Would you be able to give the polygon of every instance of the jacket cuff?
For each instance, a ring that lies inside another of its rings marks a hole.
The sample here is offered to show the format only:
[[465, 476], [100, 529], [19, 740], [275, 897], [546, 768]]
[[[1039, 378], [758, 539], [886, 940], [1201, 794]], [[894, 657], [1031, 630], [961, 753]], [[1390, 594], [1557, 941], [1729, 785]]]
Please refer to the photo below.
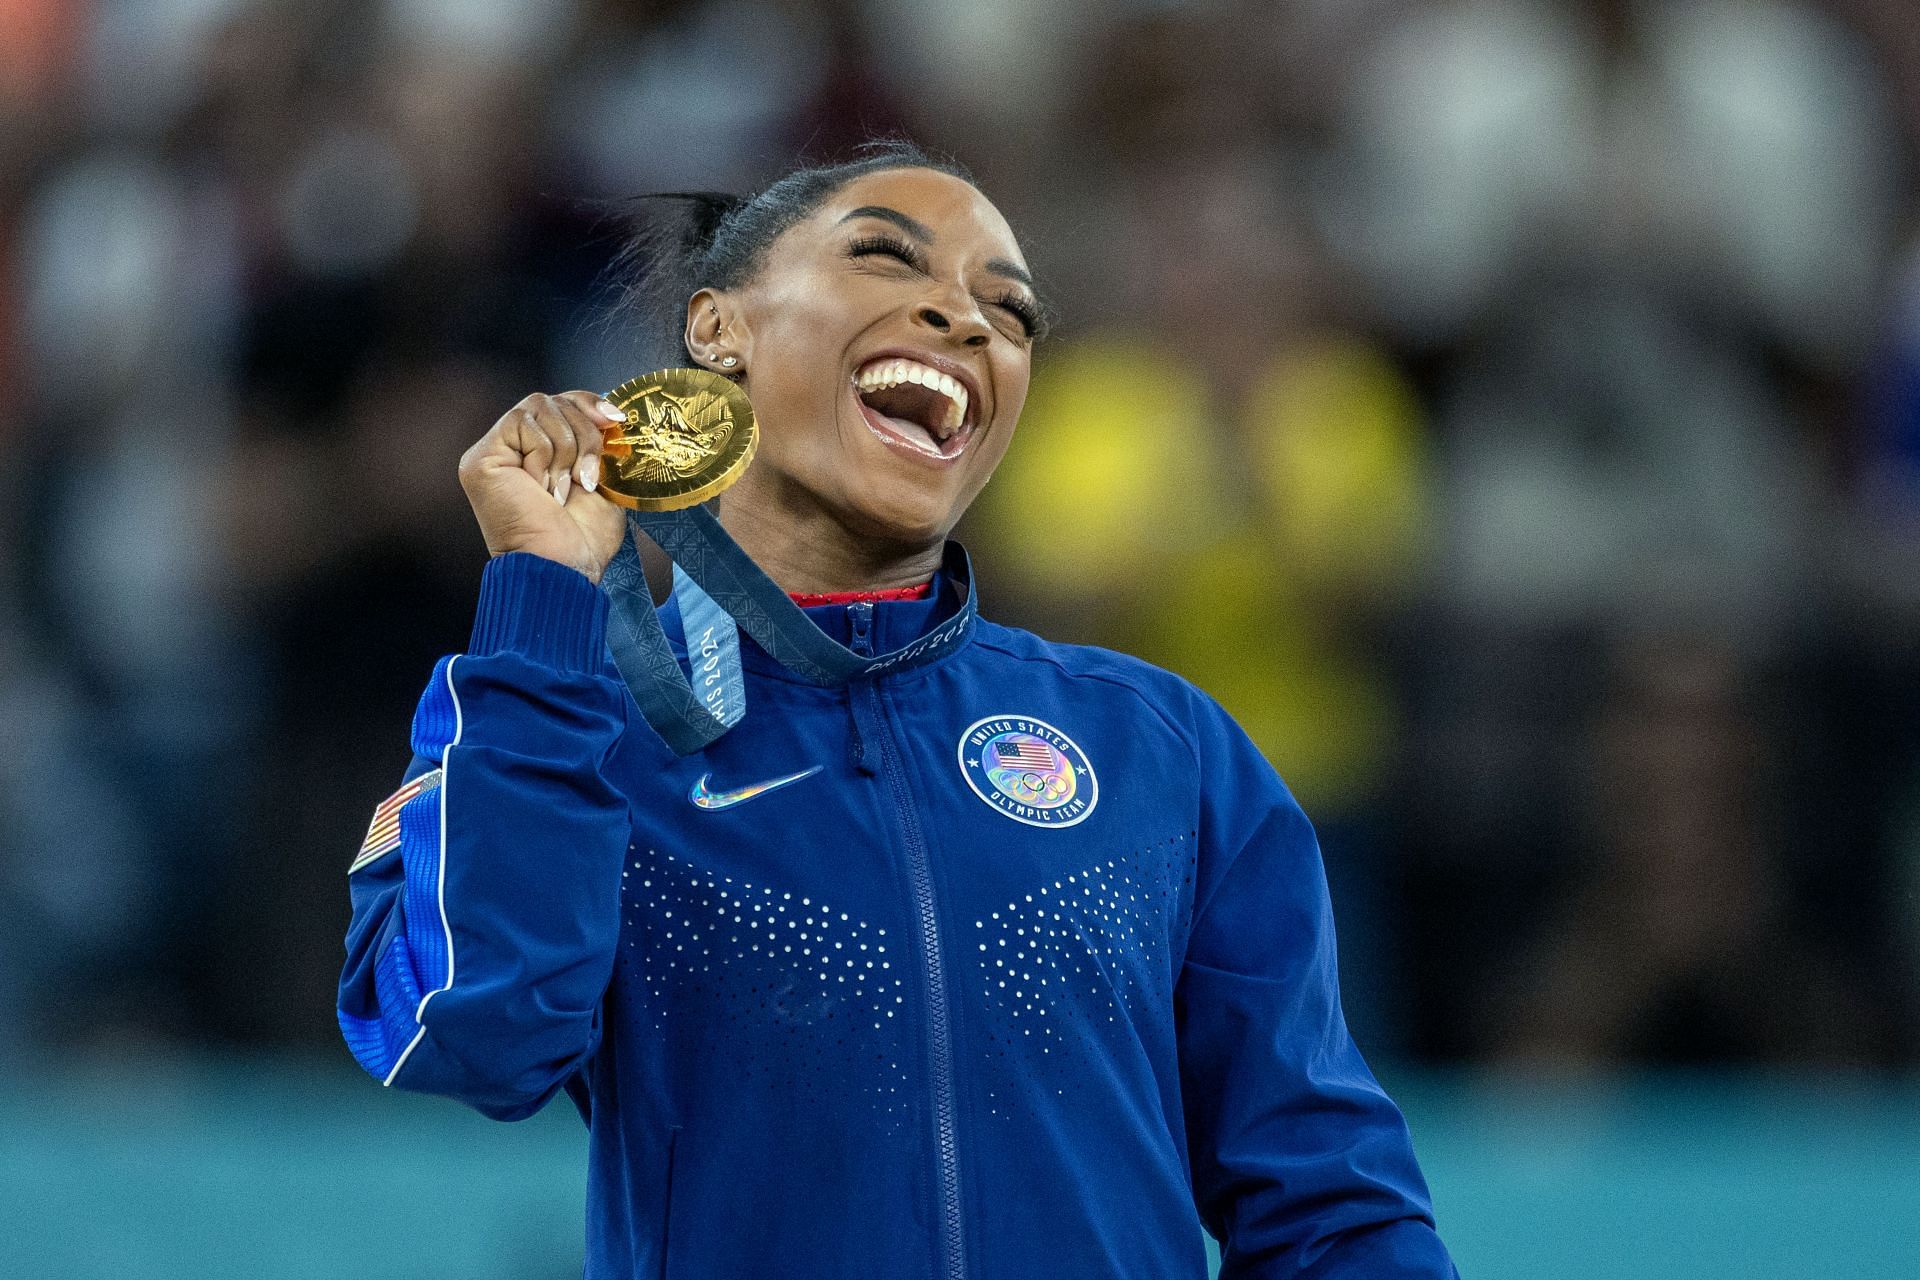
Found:
[[477, 656], [511, 652], [560, 670], [586, 674], [598, 674], [604, 663], [608, 602], [607, 595], [579, 571], [532, 553], [516, 552], [493, 557], [484, 572], [468, 654]]

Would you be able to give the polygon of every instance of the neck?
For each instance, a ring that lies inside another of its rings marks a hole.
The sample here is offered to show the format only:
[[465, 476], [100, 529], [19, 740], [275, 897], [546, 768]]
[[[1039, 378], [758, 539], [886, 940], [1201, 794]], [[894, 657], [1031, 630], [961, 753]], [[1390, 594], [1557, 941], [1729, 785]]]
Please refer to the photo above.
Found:
[[719, 502], [718, 518], [729, 535], [787, 594], [814, 594], [881, 591], [916, 585], [930, 581], [941, 564], [942, 541], [920, 545], [855, 533], [808, 496], [790, 495], [789, 501], [776, 501], [781, 495], [764, 491], [765, 485], [749, 487], [752, 471]]

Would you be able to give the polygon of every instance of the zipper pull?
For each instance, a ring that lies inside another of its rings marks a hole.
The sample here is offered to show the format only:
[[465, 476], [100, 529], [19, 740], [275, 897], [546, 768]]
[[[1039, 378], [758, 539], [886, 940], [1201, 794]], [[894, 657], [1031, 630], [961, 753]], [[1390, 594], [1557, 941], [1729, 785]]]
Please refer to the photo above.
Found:
[[[870, 692], [869, 682], [861, 679], [848, 686], [849, 708], [852, 724], [850, 751], [852, 765], [863, 776], [876, 776], [879, 772], [877, 743], [869, 743], [871, 725], [863, 725], [863, 705]], [[850, 638], [849, 649], [859, 657], [874, 656], [873, 637], [873, 606], [871, 602], [860, 601], [847, 604]]]
[[877, 776], [879, 772], [877, 748], [869, 745], [862, 723], [862, 715], [858, 700], [865, 695], [865, 690], [850, 684], [846, 689], [851, 727], [849, 752], [850, 762], [858, 774], [869, 777]]
[[864, 657], [874, 657], [872, 628], [873, 620], [873, 604], [864, 600], [847, 605], [851, 637], [850, 649], [857, 655]]

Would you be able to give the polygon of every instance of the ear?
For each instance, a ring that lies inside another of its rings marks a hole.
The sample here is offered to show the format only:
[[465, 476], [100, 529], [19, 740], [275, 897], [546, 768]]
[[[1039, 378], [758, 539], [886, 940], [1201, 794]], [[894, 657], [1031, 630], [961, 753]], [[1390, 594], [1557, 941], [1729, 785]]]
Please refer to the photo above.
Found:
[[751, 343], [751, 336], [737, 299], [727, 293], [703, 287], [688, 300], [685, 344], [703, 366], [730, 377], [737, 377], [746, 371]]

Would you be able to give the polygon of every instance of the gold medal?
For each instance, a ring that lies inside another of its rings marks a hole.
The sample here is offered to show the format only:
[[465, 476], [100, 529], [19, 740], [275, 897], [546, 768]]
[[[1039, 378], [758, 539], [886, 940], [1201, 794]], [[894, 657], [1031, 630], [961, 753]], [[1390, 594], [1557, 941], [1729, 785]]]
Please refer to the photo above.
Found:
[[733, 484], [749, 466], [757, 446], [757, 427], [748, 397], [734, 382], [716, 373], [700, 368], [670, 368], [632, 379], [606, 395], [626, 416], [626, 425], [608, 428], [599, 492], [618, 505], [642, 511], [672, 511], [706, 502]]

